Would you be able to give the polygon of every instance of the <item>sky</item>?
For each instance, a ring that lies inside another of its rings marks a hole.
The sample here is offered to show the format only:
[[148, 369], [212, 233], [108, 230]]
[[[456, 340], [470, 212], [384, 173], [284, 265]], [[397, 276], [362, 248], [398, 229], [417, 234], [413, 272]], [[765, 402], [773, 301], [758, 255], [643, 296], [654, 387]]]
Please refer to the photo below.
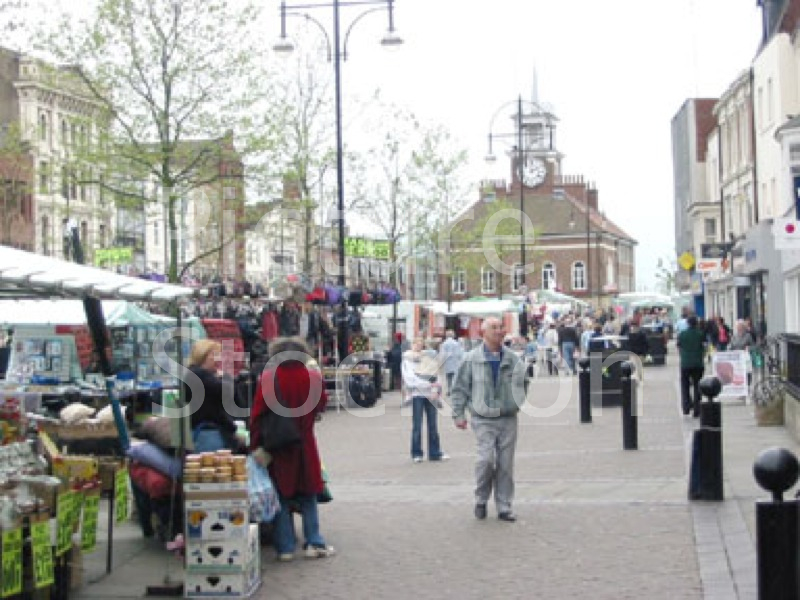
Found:
[[[348, 97], [381, 88], [384, 99], [413, 110], [422, 119], [445, 124], [471, 154], [470, 173], [477, 179], [510, 179], [510, 165], [497, 151], [499, 159], [492, 168], [484, 162], [491, 119], [501, 106], [518, 98], [531, 99], [536, 70], [540, 102], [550, 105], [560, 121], [556, 135], [565, 174], [582, 175], [599, 189], [600, 209], [640, 243], [637, 248], [637, 286], [654, 290], [657, 259], [674, 260], [674, 220], [670, 122], [686, 99], [692, 97], [719, 97], [736, 77], [751, 64], [758, 46], [761, 17], [754, 0], [669, 0], [665, 2], [634, 0], [494, 0], [490, 2], [455, 0], [395, 0], [395, 25], [405, 44], [389, 53], [377, 44], [388, 23], [384, 12], [368, 15], [353, 27], [348, 44], [348, 59], [342, 69], [343, 113], [347, 121]], [[340, 8], [343, 31], [359, 15], [364, 6]], [[323, 9], [312, 14], [327, 25], [333, 21]], [[511, 123], [495, 123], [493, 130], [511, 131]], [[275, 37], [279, 30], [277, 2], [273, 1], [275, 12]]]
[[[675, 260], [672, 168], [670, 123], [688, 97], [719, 97], [743, 70], [750, 66], [758, 47], [761, 17], [754, 0], [491, 0], [394, 0], [395, 25], [405, 44], [389, 52], [378, 44], [388, 25], [387, 14], [380, 1], [340, 8], [342, 36], [357, 18], [348, 38], [348, 59], [342, 66], [343, 117], [354, 136], [358, 130], [357, 102], [380, 88], [384, 101], [412, 110], [423, 121], [445, 125], [470, 155], [469, 177], [476, 182], [485, 179], [510, 179], [510, 165], [501, 145], [495, 148], [498, 159], [492, 167], [484, 162], [489, 131], [513, 132], [512, 123], [491, 119], [503, 105], [532, 98], [535, 72], [540, 100], [558, 116], [557, 147], [565, 156], [562, 166], [565, 175], [581, 175], [598, 189], [601, 211], [637, 241], [637, 287], [651, 290], [656, 286], [655, 270], [658, 259]], [[271, 47], [280, 33], [279, 0], [263, 0], [264, 42]], [[286, 4], [326, 5], [309, 12], [332, 32], [332, 2], [304, 0]], [[79, 8], [72, 2], [61, 0], [71, 13]], [[380, 8], [360, 19], [364, 9]], [[289, 35], [296, 20], [287, 21]]]

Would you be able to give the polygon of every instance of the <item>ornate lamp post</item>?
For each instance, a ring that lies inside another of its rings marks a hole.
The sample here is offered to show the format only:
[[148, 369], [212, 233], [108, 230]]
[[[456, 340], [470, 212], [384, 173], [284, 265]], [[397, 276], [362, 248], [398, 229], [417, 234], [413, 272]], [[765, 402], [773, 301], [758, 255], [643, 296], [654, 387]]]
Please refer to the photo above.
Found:
[[[286, 33], [286, 17], [301, 17], [315, 24], [325, 36], [328, 52], [328, 60], [334, 63], [335, 92], [336, 157], [337, 163], [338, 275], [338, 285], [345, 287], [345, 246], [343, 142], [342, 137], [341, 63], [347, 60], [347, 44], [353, 27], [366, 15], [379, 11], [386, 10], [388, 14], [388, 30], [380, 42], [385, 48], [402, 44], [403, 40], [397, 35], [394, 25], [394, 0], [355, 0], [350, 2], [335, 0], [329, 3], [293, 4], [281, 3], [280, 9], [281, 23], [281, 36], [272, 49], [278, 54], [290, 54], [295, 48]], [[324, 25], [305, 11], [321, 8], [333, 8], [333, 44]], [[363, 11], [352, 20], [346, 30], [343, 39], [341, 34], [340, 7], [362, 6], [377, 5]], [[342, 345], [347, 348], [347, 319], [339, 319], [340, 356]]]
[[[507, 109], [513, 102], [506, 103], [495, 112], [490, 123], [488, 139], [489, 143], [489, 148], [486, 161], [492, 163], [497, 159], [493, 152], [493, 140], [499, 138], [510, 138], [515, 139], [514, 154], [517, 177], [519, 184], [520, 238], [520, 280], [517, 287], [522, 290], [527, 290], [526, 279], [526, 241], [524, 201], [525, 187], [534, 188], [540, 185], [544, 180], [547, 174], [545, 164], [537, 159], [530, 161], [526, 161], [526, 155], [531, 154], [536, 150], [540, 151], [548, 149], [541, 145], [535, 149], [525, 147], [523, 134], [524, 126], [523, 101], [520, 95], [516, 101], [515, 131], [507, 133], [498, 133], [494, 131], [494, 122], [501, 111]], [[554, 125], [548, 113], [537, 102], [526, 102], [533, 110], [533, 115], [546, 115], [546, 126], [549, 130], [549, 149], [552, 150]], [[528, 331], [527, 318], [527, 313], [524, 309], [520, 321], [520, 335], [527, 336]], [[515, 268], [511, 277], [516, 278], [517, 273]]]

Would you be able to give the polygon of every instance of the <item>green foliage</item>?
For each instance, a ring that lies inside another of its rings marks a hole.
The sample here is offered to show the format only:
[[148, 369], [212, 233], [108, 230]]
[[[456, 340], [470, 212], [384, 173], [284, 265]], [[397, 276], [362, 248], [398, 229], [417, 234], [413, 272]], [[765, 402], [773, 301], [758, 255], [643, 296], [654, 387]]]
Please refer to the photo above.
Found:
[[[112, 198], [125, 198], [125, 203], [159, 201], [167, 207], [170, 250], [169, 280], [178, 278], [177, 211], [182, 199], [219, 181], [219, 161], [263, 149], [262, 124], [252, 117], [252, 109], [265, 90], [255, 28], [257, 5], [246, 0], [230, 3], [223, 0], [98, 0], [92, 19], [79, 21], [67, 17], [56, 30], [39, 36], [40, 49], [65, 64], [75, 65], [73, 71], [96, 110], [87, 118], [97, 126], [89, 143], [72, 153], [76, 163], [96, 165], [96, 174]], [[235, 135], [238, 148], [231, 147]]]
[[655, 275], [659, 292], [667, 295], [671, 295], [677, 291], [677, 284], [676, 279], [678, 266], [676, 261], [663, 258], [658, 258], [657, 262]]

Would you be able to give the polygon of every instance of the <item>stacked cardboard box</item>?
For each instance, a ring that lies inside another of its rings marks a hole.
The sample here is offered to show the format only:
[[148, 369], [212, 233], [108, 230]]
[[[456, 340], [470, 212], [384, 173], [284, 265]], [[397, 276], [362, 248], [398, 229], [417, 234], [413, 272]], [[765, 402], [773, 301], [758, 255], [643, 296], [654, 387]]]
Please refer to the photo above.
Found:
[[258, 524], [249, 524], [249, 505], [246, 482], [230, 482], [226, 483], [185, 483], [186, 573], [184, 589], [186, 598], [247, 598], [253, 595], [260, 585], [260, 550]]

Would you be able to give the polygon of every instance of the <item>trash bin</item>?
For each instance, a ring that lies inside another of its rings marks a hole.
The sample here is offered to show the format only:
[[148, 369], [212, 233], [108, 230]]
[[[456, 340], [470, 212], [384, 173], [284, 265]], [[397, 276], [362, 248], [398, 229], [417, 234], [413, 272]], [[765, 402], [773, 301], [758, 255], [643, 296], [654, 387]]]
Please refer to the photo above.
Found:
[[[615, 347], [602, 349], [602, 352], [592, 352], [590, 358], [591, 385], [590, 385], [592, 405], [606, 407], [621, 406], [622, 398], [621, 363], [629, 359], [630, 353]], [[599, 393], [596, 382], [601, 381]], [[613, 361], [605, 362], [613, 355]]]

